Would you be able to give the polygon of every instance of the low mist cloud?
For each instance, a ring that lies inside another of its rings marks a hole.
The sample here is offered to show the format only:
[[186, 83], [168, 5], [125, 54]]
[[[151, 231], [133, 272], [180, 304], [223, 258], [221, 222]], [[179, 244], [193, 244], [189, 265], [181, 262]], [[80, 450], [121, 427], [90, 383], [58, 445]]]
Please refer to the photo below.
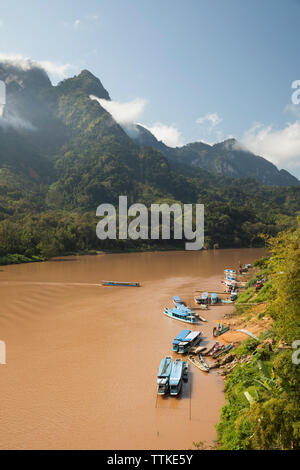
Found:
[[300, 120], [296, 120], [295, 122], [287, 124], [284, 128], [276, 129], [272, 126], [265, 126], [264, 124], [258, 123], [245, 133], [242, 139], [243, 144], [253, 152], [258, 155], [263, 156], [275, 164], [280, 167], [284, 166], [290, 169], [300, 169]]
[[97, 97], [93, 95], [90, 95], [90, 98], [97, 101], [105, 110], [111, 114], [115, 121], [121, 125], [128, 125], [132, 124], [136, 122], [143, 112], [146, 104], [146, 100], [139, 98], [137, 98], [131, 101], [122, 103], [118, 101], [108, 100], [102, 99]]
[[33, 68], [37, 67], [42, 69], [46, 71], [54, 81], [63, 79], [72, 71], [73, 67], [69, 64], [59, 64], [52, 61], [35, 61], [28, 58], [22, 55], [18, 54], [6, 54], [0, 53], [0, 62], [11, 66], [16, 67], [24, 71], [27, 71]]
[[177, 147], [183, 145], [181, 138], [181, 132], [173, 125], [167, 125], [157, 122], [152, 126], [148, 126], [140, 124], [147, 129], [155, 136], [157, 140], [161, 141], [170, 147]]
[[11, 116], [13, 115], [6, 116], [3, 114], [3, 110], [1, 110], [1, 105], [0, 108], [0, 127], [5, 128], [13, 127], [15, 129], [21, 131], [31, 131], [31, 132], [36, 130], [36, 127], [28, 121], [26, 121], [20, 117], [18, 116]]

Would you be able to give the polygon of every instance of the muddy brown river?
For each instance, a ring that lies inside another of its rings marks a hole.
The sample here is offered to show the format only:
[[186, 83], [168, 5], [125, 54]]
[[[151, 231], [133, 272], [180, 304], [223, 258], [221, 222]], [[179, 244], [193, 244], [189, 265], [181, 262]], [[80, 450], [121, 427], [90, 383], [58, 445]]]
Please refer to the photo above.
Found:
[[[163, 252], [72, 257], [41, 263], [0, 267], [0, 339], [6, 343], [6, 365], [0, 365], [0, 449], [192, 449], [194, 441], [203, 441], [210, 446], [216, 438], [215, 425], [218, 421], [221, 407], [224, 403], [223, 380], [215, 369], [206, 374], [191, 365], [189, 378], [179, 397], [157, 397], [156, 377], [160, 359], [167, 355], [177, 356], [172, 351], [172, 339], [184, 328], [203, 331], [203, 345], [212, 343], [212, 329], [218, 319], [230, 310], [232, 306], [217, 306], [201, 313], [209, 322], [193, 326], [171, 319], [162, 314], [163, 307], [172, 305], [172, 295], [179, 295], [192, 307], [195, 290], [222, 290], [221, 281], [225, 267], [237, 267], [239, 262], [250, 263], [264, 254], [262, 249], [236, 249], [196, 252]], [[141, 288], [111, 287], [98, 286], [101, 279], [142, 282]]]

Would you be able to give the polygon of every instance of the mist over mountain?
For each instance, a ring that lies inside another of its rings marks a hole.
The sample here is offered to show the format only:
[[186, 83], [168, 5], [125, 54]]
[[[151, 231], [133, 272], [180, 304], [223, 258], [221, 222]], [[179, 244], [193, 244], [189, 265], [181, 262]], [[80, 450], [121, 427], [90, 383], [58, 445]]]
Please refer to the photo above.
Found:
[[280, 170], [273, 164], [264, 158], [256, 155], [251, 152], [244, 147], [236, 139], [229, 139], [214, 145], [209, 145], [202, 142], [198, 142], [190, 143], [181, 147], [172, 148], [167, 146], [162, 142], [157, 140], [153, 134], [148, 130], [140, 125], [138, 125], [136, 134], [132, 136], [139, 145], [143, 145], [150, 146], [159, 150], [172, 162], [190, 166], [194, 169], [202, 168], [214, 174], [238, 178], [248, 177], [253, 178], [263, 185], [276, 185], [280, 186], [299, 185], [300, 183], [298, 179], [285, 170]]
[[[4, 114], [0, 120], [0, 253], [1, 249], [1, 224], [19, 224], [10, 226], [12, 241], [19, 232], [19, 242], [14, 241], [11, 248], [6, 247], [4, 251], [25, 252], [25, 238], [33, 253], [60, 254], [80, 249], [124, 246], [124, 241], [100, 242], [95, 235], [95, 211], [99, 204], [109, 202], [117, 205], [119, 195], [127, 195], [129, 203], [141, 202], [147, 205], [158, 202], [204, 203], [206, 222], [205, 246], [250, 246], [259, 243], [258, 233], [275, 233], [283, 227], [293, 224], [295, 215], [300, 209], [300, 194], [299, 181], [284, 170], [280, 171], [270, 162], [243, 149], [233, 140], [210, 146], [199, 141], [179, 148], [172, 148], [157, 140], [150, 131], [139, 125], [121, 127], [94, 97], [110, 101], [110, 95], [98, 78], [86, 70], [53, 86], [44, 70], [33, 63], [19, 65], [0, 62], [0, 79], [6, 83], [6, 104]], [[129, 241], [136, 246], [142, 242]]]

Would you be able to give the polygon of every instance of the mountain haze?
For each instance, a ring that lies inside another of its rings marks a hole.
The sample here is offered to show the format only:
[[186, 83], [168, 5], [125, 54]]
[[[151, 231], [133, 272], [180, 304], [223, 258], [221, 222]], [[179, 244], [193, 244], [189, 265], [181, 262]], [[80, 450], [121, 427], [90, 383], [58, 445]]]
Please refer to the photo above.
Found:
[[[234, 140], [211, 146], [199, 142], [174, 149], [160, 142], [145, 128], [138, 125], [133, 139], [98, 102], [91, 99], [90, 94], [109, 101], [110, 96], [98, 78], [86, 70], [53, 86], [44, 70], [32, 63], [28, 68], [0, 62], [0, 78], [7, 84], [7, 102], [3, 118], [0, 118], [0, 256], [9, 253], [46, 256], [90, 249], [106, 249], [151, 248], [159, 242], [149, 241], [97, 240], [95, 233], [96, 220], [95, 211], [100, 203], [118, 204], [119, 195], [128, 195], [128, 203], [142, 202], [148, 206], [153, 203], [205, 203], [205, 246], [250, 246], [258, 244], [260, 232], [272, 234], [283, 228], [294, 224], [295, 215], [300, 209], [300, 193], [299, 182], [287, 172], [279, 172], [273, 164], [240, 148]], [[168, 246], [178, 246], [179, 241], [170, 241]], [[262, 186], [261, 181], [268, 184], [277, 186]]]

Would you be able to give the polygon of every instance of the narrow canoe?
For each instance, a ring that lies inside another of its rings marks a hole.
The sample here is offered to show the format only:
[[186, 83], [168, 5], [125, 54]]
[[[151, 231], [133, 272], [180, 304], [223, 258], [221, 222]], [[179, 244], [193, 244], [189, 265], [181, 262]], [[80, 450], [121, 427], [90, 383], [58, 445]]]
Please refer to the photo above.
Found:
[[141, 286], [140, 283], [136, 282], [129, 282], [111, 281], [101, 281], [101, 285], [106, 286], [117, 286], [134, 287], [139, 287]]
[[194, 356], [190, 356], [192, 355], [188, 356], [188, 360], [195, 366], [199, 369], [205, 372], [209, 372], [209, 367], [208, 367], [198, 360], [193, 357]]

